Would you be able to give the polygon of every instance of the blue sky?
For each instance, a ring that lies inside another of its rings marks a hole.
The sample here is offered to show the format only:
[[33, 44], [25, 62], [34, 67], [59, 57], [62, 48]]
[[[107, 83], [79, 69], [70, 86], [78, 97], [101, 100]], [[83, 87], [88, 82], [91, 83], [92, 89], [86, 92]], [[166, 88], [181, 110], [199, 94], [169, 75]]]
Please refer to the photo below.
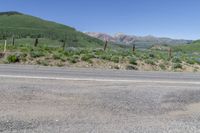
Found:
[[151, 35], [163, 37], [181, 38], [188, 39], [200, 39], [200, 0], [1, 0], [0, 11], [18, 11], [35, 16], [65, 24], [74, 27], [78, 30], [82, 31], [101, 32], [112, 34], [119, 32], [121, 32], [132, 35], [138, 35], [142, 36], [147, 35]]

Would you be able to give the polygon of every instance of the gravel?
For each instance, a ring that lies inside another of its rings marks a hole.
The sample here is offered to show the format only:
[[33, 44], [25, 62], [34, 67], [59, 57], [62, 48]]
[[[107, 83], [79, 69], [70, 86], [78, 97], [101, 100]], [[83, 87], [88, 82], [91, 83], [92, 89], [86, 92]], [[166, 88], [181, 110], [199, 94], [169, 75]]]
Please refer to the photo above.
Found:
[[60, 133], [66, 132], [75, 133], [81, 132], [86, 133], [106, 132], [111, 133], [191, 133], [196, 133], [200, 132], [200, 89], [198, 85], [188, 84], [151, 83], [111, 82], [74, 81], [45, 80], [34, 79], [18, 79], [0, 78], [0, 132], [5, 133]]

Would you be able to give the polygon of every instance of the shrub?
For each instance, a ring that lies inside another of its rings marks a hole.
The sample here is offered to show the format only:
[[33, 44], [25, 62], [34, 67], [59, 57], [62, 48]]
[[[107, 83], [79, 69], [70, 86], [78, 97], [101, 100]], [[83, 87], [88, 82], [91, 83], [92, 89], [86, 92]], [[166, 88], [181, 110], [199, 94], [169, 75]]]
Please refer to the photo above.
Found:
[[64, 54], [63, 53], [55, 52], [53, 54], [53, 59], [57, 60], [58, 58], [58, 60], [61, 59], [59, 60], [65, 61], [66, 60]]
[[182, 69], [182, 64], [178, 63], [177, 63], [173, 65], [173, 68], [176, 69]]
[[142, 56], [141, 54], [140, 59], [149, 59], [149, 56], [145, 54], [143, 55]]
[[45, 66], [48, 66], [49, 64], [49, 62], [45, 60], [39, 60], [38, 59], [37, 64]]
[[115, 63], [119, 63], [119, 59], [120, 60], [118, 56], [113, 56], [112, 58], [111, 56], [111, 61], [113, 61]]
[[137, 65], [137, 61], [136, 58], [132, 57], [129, 58], [129, 63], [133, 65]]
[[166, 68], [164, 64], [160, 64], [159, 67], [163, 70], [167, 69]]
[[82, 55], [81, 59], [82, 61], [86, 61], [89, 62], [91, 58], [94, 58], [94, 55], [90, 54], [86, 54]]
[[127, 65], [126, 68], [126, 70], [137, 70], [137, 68], [135, 66], [131, 65]]
[[68, 61], [71, 63], [73, 63], [73, 64], [78, 62], [79, 60], [79, 56], [75, 55], [74, 56], [68, 57]]
[[72, 47], [68, 47], [70, 48], [66, 48], [64, 54], [65, 52], [66, 57], [67, 56], [80, 55], [82, 53], [80, 52], [84, 52], [80, 50], [80, 49]]
[[152, 65], [155, 65], [155, 62], [153, 60], [147, 59], [149, 60], [145, 60], [145, 63]]
[[80, 54], [88, 54], [90, 51], [86, 49], [81, 49], [80, 52]]
[[172, 62], [175, 63], [182, 63], [181, 59], [177, 57], [176, 57], [172, 59]]
[[100, 58], [104, 60], [111, 60], [111, 55], [107, 54], [103, 54], [103, 56], [102, 54]]
[[15, 55], [11, 55], [7, 56], [7, 62], [10, 63], [14, 63], [19, 62], [19, 58]]
[[152, 53], [150, 53], [149, 56], [151, 58], [155, 58], [155, 55]]

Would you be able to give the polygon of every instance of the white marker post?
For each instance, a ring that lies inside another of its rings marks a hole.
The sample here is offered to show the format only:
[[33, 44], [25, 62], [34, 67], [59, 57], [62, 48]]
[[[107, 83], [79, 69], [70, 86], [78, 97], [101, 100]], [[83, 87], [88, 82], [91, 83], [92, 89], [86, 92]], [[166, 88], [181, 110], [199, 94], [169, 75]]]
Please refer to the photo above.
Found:
[[6, 52], [7, 46], [7, 40], [5, 40], [4, 49], [4, 54]]

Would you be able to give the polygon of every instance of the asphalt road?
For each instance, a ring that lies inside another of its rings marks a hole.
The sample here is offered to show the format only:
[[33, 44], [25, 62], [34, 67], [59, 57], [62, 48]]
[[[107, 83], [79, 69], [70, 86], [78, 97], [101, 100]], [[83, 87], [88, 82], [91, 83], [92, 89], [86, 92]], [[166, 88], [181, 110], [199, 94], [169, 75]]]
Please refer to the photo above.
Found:
[[85, 69], [65, 68], [58, 68], [31, 66], [12, 65], [0, 65], [0, 132], [5, 133], [64, 133], [68, 132], [77, 133], [200, 133], [200, 73], [177, 73], [155, 72], [122, 71], [116, 70]]

